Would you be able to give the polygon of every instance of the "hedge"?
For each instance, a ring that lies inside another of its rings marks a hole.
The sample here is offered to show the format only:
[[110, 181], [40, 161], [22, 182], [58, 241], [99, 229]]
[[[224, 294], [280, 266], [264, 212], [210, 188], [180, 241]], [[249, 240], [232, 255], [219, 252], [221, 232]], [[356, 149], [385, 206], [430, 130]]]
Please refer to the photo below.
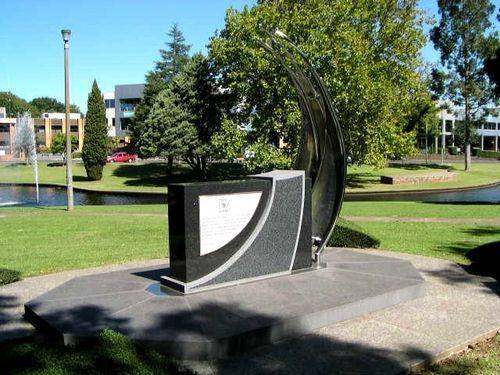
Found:
[[486, 158], [493, 158], [500, 159], [500, 152], [490, 151], [482, 150], [478, 150], [477, 156], [479, 157]]

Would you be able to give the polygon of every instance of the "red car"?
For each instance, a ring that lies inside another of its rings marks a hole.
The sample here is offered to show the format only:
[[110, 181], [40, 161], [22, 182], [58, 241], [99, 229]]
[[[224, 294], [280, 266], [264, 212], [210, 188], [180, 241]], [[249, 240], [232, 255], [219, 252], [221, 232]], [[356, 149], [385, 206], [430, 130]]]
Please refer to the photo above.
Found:
[[138, 159], [136, 154], [130, 154], [126, 152], [117, 152], [107, 157], [107, 161], [108, 163], [121, 162], [130, 162], [128, 163], [134, 162]]

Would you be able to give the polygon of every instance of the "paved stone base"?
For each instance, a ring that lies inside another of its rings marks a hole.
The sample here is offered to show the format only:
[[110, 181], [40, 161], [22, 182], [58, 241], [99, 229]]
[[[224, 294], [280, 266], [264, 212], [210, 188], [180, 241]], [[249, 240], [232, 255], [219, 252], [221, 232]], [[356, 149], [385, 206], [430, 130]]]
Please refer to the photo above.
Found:
[[340, 249], [327, 252], [323, 258], [329, 264], [326, 269], [270, 279], [191, 295], [159, 294], [153, 292], [166, 266], [157, 266], [77, 277], [25, 304], [25, 316], [38, 330], [55, 335], [70, 344], [94, 337], [104, 328], [110, 328], [123, 333], [139, 341], [149, 344], [178, 358], [191, 359], [221, 358], [288, 337], [302, 335], [335, 322], [346, 320], [424, 295], [424, 281], [410, 262], [399, 259]]

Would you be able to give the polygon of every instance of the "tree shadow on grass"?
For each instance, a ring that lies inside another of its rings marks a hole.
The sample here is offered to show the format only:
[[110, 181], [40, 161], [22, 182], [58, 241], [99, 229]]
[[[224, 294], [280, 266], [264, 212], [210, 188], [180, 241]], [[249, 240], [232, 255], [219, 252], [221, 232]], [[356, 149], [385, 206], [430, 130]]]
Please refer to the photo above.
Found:
[[366, 188], [367, 185], [379, 183], [380, 177], [374, 174], [366, 172], [362, 172], [358, 173], [349, 173], [346, 178], [346, 188]]
[[125, 178], [124, 185], [130, 186], [166, 187], [168, 183], [185, 182], [195, 181], [196, 179], [195, 173], [188, 167], [181, 165], [174, 165], [173, 172], [170, 176], [167, 176], [168, 167], [166, 163], [147, 163], [145, 164], [120, 164], [113, 172], [114, 176]]
[[[128, 186], [146, 186], [163, 187], [170, 183], [179, 183], [200, 181], [200, 176], [187, 165], [180, 164], [174, 165], [173, 170], [171, 175], [167, 175], [167, 163], [149, 163], [145, 164], [126, 164], [120, 165], [113, 171], [113, 175], [128, 179], [123, 183]], [[229, 163], [219, 162], [210, 165], [208, 169], [208, 179], [212, 181], [236, 179], [245, 177], [248, 173], [245, 168], [241, 163]]]
[[0, 268], [0, 286], [15, 282], [21, 280], [21, 274], [20, 272], [16, 270], [12, 270], [4, 268]]
[[[460, 264], [436, 271], [425, 271], [431, 275], [436, 276], [451, 284], [460, 283], [482, 285], [486, 287], [489, 293], [493, 293], [500, 296], [500, 241], [494, 241], [477, 246], [473, 241], [466, 241], [464, 242], [459, 242], [441, 247], [441, 250], [467, 257], [471, 263], [469, 264]], [[463, 232], [477, 237], [493, 236], [500, 235], [500, 227], [483, 226], [483, 227], [464, 228]]]
[[335, 227], [331, 238], [327, 246], [337, 247], [356, 248], [378, 248], [380, 245], [380, 240], [363, 232], [361, 228], [354, 223], [343, 219], [340, 219]]
[[448, 166], [434, 163], [430, 164], [412, 163], [395, 163], [393, 162], [388, 165], [392, 168], [402, 169], [414, 171], [414, 170], [435, 169], [445, 170], [451, 168]]

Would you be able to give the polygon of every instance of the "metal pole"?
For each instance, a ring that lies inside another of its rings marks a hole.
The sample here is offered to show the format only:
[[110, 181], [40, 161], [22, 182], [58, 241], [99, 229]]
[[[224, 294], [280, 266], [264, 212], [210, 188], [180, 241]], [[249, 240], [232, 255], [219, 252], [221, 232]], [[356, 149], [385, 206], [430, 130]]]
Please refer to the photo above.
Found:
[[70, 109], [70, 89], [69, 66], [69, 40], [64, 40], [64, 59], [65, 81], [65, 90], [66, 134], [66, 170], [67, 192], [67, 210], [72, 211], [74, 206], [73, 191], [72, 164], [71, 140]]

